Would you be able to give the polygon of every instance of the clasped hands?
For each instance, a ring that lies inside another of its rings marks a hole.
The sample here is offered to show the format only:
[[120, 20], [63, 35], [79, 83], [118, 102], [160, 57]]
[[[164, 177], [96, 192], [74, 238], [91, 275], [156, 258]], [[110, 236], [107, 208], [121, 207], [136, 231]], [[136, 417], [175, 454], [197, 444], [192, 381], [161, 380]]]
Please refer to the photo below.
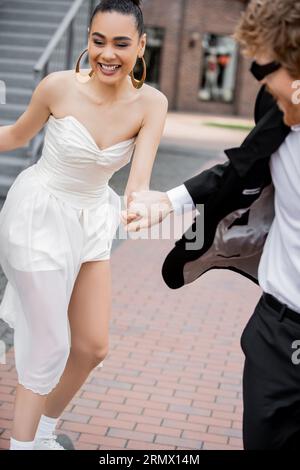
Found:
[[126, 209], [121, 212], [121, 217], [125, 227], [125, 230], [129, 232], [136, 232], [142, 229], [149, 228], [156, 224], [160, 223], [173, 211], [173, 207], [168, 195], [164, 192], [149, 190], [142, 190], [140, 191], [130, 193], [128, 197], [125, 197], [125, 203]]

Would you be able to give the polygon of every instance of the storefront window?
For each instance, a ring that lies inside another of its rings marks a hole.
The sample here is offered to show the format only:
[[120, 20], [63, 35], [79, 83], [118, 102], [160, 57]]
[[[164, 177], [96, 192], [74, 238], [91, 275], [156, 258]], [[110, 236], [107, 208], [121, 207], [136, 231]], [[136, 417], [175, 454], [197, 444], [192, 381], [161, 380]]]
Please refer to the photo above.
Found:
[[237, 53], [237, 47], [235, 42], [231, 37], [212, 34], [205, 34], [203, 40], [203, 56], [202, 67], [203, 71], [200, 84], [199, 97], [202, 101], [218, 101], [231, 103], [233, 101], [236, 81]]
[[[146, 82], [150, 85], [159, 89], [160, 83], [161, 57], [164, 39], [164, 28], [146, 27], [145, 31], [147, 35], [147, 45], [144, 57], [147, 65], [147, 77]], [[142, 63], [139, 59], [135, 69], [135, 74], [137, 78], [141, 77], [142, 73]]]

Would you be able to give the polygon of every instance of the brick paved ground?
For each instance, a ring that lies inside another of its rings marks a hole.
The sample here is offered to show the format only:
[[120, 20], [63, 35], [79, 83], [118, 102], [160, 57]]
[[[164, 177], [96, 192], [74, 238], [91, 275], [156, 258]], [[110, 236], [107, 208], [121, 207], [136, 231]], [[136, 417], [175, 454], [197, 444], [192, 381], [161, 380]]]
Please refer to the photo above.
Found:
[[[174, 243], [167, 240], [131, 240], [126, 241], [115, 250], [112, 257], [113, 277], [113, 317], [111, 327], [111, 348], [103, 368], [94, 371], [65, 412], [59, 426], [60, 431], [68, 434], [75, 442], [76, 449], [241, 449], [241, 418], [242, 414], [241, 383], [243, 356], [239, 342], [242, 329], [253, 310], [260, 293], [259, 289], [249, 281], [229, 271], [212, 271], [192, 284], [176, 291], [170, 290], [162, 281], [160, 269], [165, 256]], [[8, 355], [8, 365], [1, 366], [0, 383], [0, 448], [7, 448], [10, 433], [16, 378], [12, 349]]]

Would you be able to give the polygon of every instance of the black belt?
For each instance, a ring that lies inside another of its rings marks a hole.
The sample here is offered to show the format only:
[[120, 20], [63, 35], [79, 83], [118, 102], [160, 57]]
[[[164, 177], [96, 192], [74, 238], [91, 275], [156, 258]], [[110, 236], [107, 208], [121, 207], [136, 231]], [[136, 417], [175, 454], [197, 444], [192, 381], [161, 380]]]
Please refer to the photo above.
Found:
[[268, 305], [274, 310], [280, 314], [280, 320], [282, 320], [284, 316], [285, 316], [298, 323], [300, 323], [300, 313], [298, 313], [279, 301], [273, 296], [272, 295], [267, 293], [263, 293], [263, 298], [267, 305]]

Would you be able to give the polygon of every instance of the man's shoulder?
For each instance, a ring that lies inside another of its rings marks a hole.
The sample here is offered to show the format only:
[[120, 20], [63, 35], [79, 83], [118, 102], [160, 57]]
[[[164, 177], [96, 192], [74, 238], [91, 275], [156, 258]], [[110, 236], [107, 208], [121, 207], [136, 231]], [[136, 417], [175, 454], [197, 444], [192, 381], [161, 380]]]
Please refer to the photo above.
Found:
[[256, 125], [260, 119], [272, 108], [277, 107], [277, 104], [275, 100], [272, 95], [268, 92], [265, 85], [260, 89], [256, 99], [254, 115]]

